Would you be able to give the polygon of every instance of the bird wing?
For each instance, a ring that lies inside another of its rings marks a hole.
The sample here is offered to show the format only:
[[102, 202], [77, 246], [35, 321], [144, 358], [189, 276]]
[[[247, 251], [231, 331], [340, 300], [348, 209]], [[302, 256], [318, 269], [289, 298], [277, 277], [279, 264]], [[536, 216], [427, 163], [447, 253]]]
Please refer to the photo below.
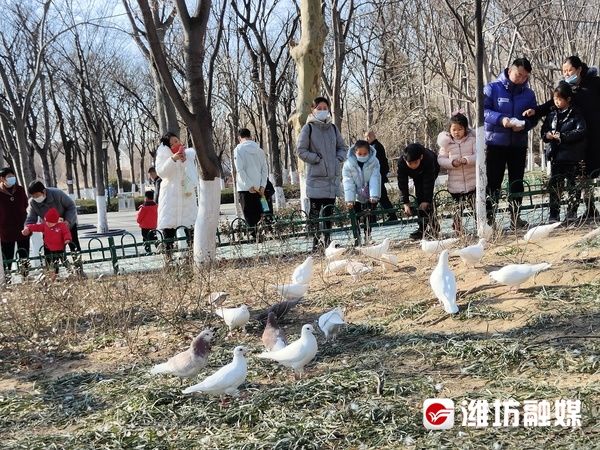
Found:
[[456, 300], [456, 282], [454, 274], [450, 271], [446, 271], [436, 268], [432, 273], [430, 280], [431, 287], [434, 293], [439, 300], [445, 303], [454, 303]]
[[210, 392], [222, 392], [234, 384], [243, 374], [243, 368], [233, 362], [231, 362], [218, 370], [213, 374], [209, 376], [201, 382], [186, 389], [184, 392], [193, 392], [197, 391]]
[[302, 359], [304, 352], [304, 346], [302, 340], [298, 339], [287, 346], [279, 350], [275, 351], [267, 352], [263, 352], [257, 356], [266, 359], [271, 359], [280, 363], [284, 364], [292, 364]]

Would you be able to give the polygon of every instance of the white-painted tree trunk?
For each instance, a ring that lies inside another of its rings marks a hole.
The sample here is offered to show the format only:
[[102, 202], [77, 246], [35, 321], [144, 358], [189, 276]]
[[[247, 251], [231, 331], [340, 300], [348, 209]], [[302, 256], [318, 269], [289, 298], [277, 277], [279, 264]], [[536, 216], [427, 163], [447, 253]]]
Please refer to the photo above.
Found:
[[196, 266], [216, 258], [216, 236], [219, 220], [220, 207], [221, 185], [221, 179], [217, 178], [209, 181], [205, 180], [200, 180], [198, 189], [199, 207], [194, 229], [194, 261]]
[[299, 175], [297, 171], [290, 170], [290, 184], [294, 185], [298, 185], [299, 183]]
[[[5, 284], [5, 280], [4, 263], [0, 264], [0, 286], [2, 286], [2, 288]], [[2, 255], [2, 259], [3, 257], [5, 255]], [[1, 245], [1, 241], [0, 243]], [[1, 251], [0, 253], [1, 255]]]
[[476, 130], [476, 205], [475, 205], [477, 221], [477, 231], [479, 237], [489, 239], [489, 225], [487, 224], [486, 209], [486, 191], [487, 183], [486, 166], [485, 143], [485, 136], [484, 127], [480, 126]]
[[283, 185], [285, 185], [289, 183], [289, 174], [288, 170], [284, 170], [286, 169], [282, 170], [282, 181]]
[[[43, 237], [42, 233], [32, 233], [30, 237], [30, 250], [29, 254], [30, 258], [35, 258], [40, 256], [40, 252], [43, 245]], [[31, 261], [31, 267], [36, 268], [41, 267], [42, 265], [41, 261], [38, 259]]]
[[188, 248], [187, 240], [185, 239], [186, 235], [184, 228], [179, 227], [181, 228], [177, 228], [176, 233], [176, 234], [178, 249], [183, 251], [184, 250]]
[[286, 207], [286, 200], [284, 191], [283, 187], [279, 186], [280, 187], [275, 187], [275, 191], [274, 198], [273, 207], [275, 211], [278, 211]]
[[107, 200], [105, 195], [96, 195], [97, 217], [97, 233], [105, 233], [108, 231], [107, 210], [106, 211]]
[[307, 196], [306, 189], [306, 180], [304, 172], [299, 172], [300, 197], [300, 207], [303, 212], [308, 214], [310, 210], [310, 201]]

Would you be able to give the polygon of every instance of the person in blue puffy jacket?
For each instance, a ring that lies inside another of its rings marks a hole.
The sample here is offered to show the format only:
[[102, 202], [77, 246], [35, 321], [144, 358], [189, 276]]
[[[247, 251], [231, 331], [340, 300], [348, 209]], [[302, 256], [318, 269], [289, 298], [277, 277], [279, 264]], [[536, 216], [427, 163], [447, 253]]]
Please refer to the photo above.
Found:
[[[505, 170], [508, 169], [509, 186], [510, 194], [521, 194], [524, 190], [523, 180], [526, 163], [528, 141], [527, 132], [535, 126], [536, 120], [522, 116], [525, 110], [536, 107], [536, 98], [533, 90], [529, 87], [528, 80], [532, 69], [531, 64], [526, 58], [518, 58], [513, 61], [512, 65], [501, 73], [496, 81], [489, 83], [484, 89], [484, 119], [485, 125], [488, 193], [493, 201], [498, 202]], [[512, 226], [516, 228], [526, 227], [527, 223], [519, 217], [519, 208], [523, 198], [519, 196], [512, 199], [510, 203], [511, 219]], [[493, 223], [492, 203], [488, 200], [488, 221]]]

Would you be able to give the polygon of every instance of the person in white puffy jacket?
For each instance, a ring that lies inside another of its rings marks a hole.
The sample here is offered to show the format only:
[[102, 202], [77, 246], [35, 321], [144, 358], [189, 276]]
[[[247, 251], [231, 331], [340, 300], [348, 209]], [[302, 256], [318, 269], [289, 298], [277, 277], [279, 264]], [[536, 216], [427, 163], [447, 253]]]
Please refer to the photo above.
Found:
[[[362, 140], [357, 140], [355, 144], [348, 150], [347, 159], [344, 163], [342, 170], [342, 174], [344, 193], [344, 197], [347, 207], [358, 213], [362, 211], [369, 211], [377, 205], [381, 195], [381, 180], [380, 165], [375, 148], [369, 145], [368, 141]], [[360, 220], [364, 223], [365, 237], [367, 242], [370, 236], [371, 224], [375, 222], [376, 218], [374, 214], [365, 214]]]
[[234, 161], [236, 169], [236, 187], [239, 195], [239, 199], [247, 225], [254, 228], [260, 220], [263, 212], [261, 204], [261, 198], [265, 196], [265, 189], [267, 185], [268, 168], [265, 153], [255, 141], [251, 140], [251, 134], [248, 129], [243, 128], [238, 131], [239, 143], [234, 150]]
[[460, 113], [456, 113], [450, 119], [449, 130], [440, 133], [437, 141], [439, 146], [438, 161], [441, 168], [448, 169], [448, 190], [458, 206], [454, 219], [453, 228], [458, 234], [462, 229], [462, 214], [466, 205], [474, 211], [474, 204], [476, 184], [476, 142], [474, 133], [469, 129], [467, 117]]
[[169, 252], [173, 247], [173, 240], [176, 236], [176, 228], [181, 227], [186, 227], [186, 234], [190, 242], [198, 210], [197, 186], [199, 180], [196, 162], [196, 151], [192, 148], [184, 148], [177, 135], [169, 131], [160, 140], [161, 145], [157, 148], [155, 165], [157, 174], [162, 180], [160, 190], [160, 201], [158, 207], [158, 217], [157, 228], [161, 230], [165, 241], [165, 247]]

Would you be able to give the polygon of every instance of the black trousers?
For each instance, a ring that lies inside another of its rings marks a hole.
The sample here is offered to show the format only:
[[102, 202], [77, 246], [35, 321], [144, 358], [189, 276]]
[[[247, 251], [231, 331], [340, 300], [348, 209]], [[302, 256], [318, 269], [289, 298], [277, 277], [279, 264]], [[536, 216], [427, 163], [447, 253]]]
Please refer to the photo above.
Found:
[[[523, 179], [525, 170], [527, 153], [527, 147], [520, 147], [488, 145], [486, 153], [486, 167], [488, 183], [487, 192], [493, 202], [497, 204], [499, 200], [505, 170], [508, 168], [509, 194], [522, 194], [524, 191]], [[511, 198], [509, 204], [512, 214], [516, 215], [522, 202], [522, 196]], [[494, 208], [492, 202], [488, 200], [487, 204], [488, 216]]]
[[[381, 186], [381, 194], [380, 198], [379, 203], [383, 209], [392, 209], [395, 207], [394, 206], [390, 200], [389, 197], [385, 184], [382, 179]], [[389, 220], [397, 220], [397, 217], [396, 213], [391, 213], [387, 216]]]
[[581, 172], [579, 164], [575, 163], [571, 163], [551, 162], [551, 177], [549, 181], [548, 186], [550, 197], [549, 201], [550, 205], [550, 217], [559, 219], [560, 213], [560, 202], [566, 181], [566, 187], [568, 194], [568, 199], [567, 218], [573, 218], [576, 214], [580, 201], [581, 191], [577, 185], [577, 177]]
[[[376, 205], [370, 202], [363, 203], [355, 202], [354, 205], [354, 210], [357, 214], [365, 213], [359, 217], [359, 224], [361, 224], [366, 236], [369, 236], [371, 232], [371, 224], [376, 221], [376, 215], [367, 213], [375, 209]], [[358, 245], [358, 242], [355, 244]]]
[[59, 267], [61, 263], [64, 265], [66, 260], [64, 251], [56, 251], [50, 250], [44, 246], [44, 255], [46, 266], [56, 274], [59, 272]]
[[476, 192], [472, 191], [467, 193], [451, 193], [451, 197], [452, 197], [457, 206], [453, 221], [453, 228], [457, 231], [461, 229], [462, 225], [462, 215], [465, 208], [469, 208], [473, 211], [473, 215], [475, 215], [475, 198]]
[[156, 231], [153, 229], [142, 228], [141, 231], [143, 241], [145, 244], [144, 246], [146, 253], [151, 253], [151, 245], [148, 241], [155, 241], [156, 239]]
[[81, 252], [81, 248], [78, 236], [77, 224], [75, 224], [70, 226], [70, 231], [72, 238], [70, 243], [68, 244], [70, 249], [72, 252], [77, 251]]
[[2, 241], [1, 244], [2, 257], [4, 261], [4, 270], [7, 272], [10, 268], [10, 264], [5, 261], [15, 259], [15, 246], [16, 248], [16, 259], [21, 259], [19, 258], [27, 259], [29, 258], [30, 242], [29, 237], [18, 241]]
[[[310, 203], [309, 218], [310, 222], [309, 229], [313, 234], [313, 251], [319, 246], [320, 236], [321, 234], [319, 230], [320, 224], [317, 220], [319, 219], [321, 208], [324, 208], [323, 215], [328, 216], [333, 214], [333, 207], [335, 204], [335, 198], [327, 198], [319, 199], [309, 198]], [[331, 238], [330, 237], [330, 233], [325, 232], [323, 235], [321, 244], [325, 247], [329, 246]], [[323, 228], [327, 230], [331, 229], [332, 225], [332, 221], [323, 221]]]
[[[174, 247], [174, 242], [176, 238], [177, 230], [176, 228], [167, 228], [162, 230], [164, 242], [165, 242], [165, 249], [170, 252]], [[185, 227], [186, 240], [189, 246], [193, 240], [193, 229]]]
[[240, 205], [241, 205], [244, 217], [249, 227], [255, 227], [260, 220], [263, 212], [260, 200], [261, 200], [260, 194], [256, 193], [252, 193], [248, 191], [238, 191]]

